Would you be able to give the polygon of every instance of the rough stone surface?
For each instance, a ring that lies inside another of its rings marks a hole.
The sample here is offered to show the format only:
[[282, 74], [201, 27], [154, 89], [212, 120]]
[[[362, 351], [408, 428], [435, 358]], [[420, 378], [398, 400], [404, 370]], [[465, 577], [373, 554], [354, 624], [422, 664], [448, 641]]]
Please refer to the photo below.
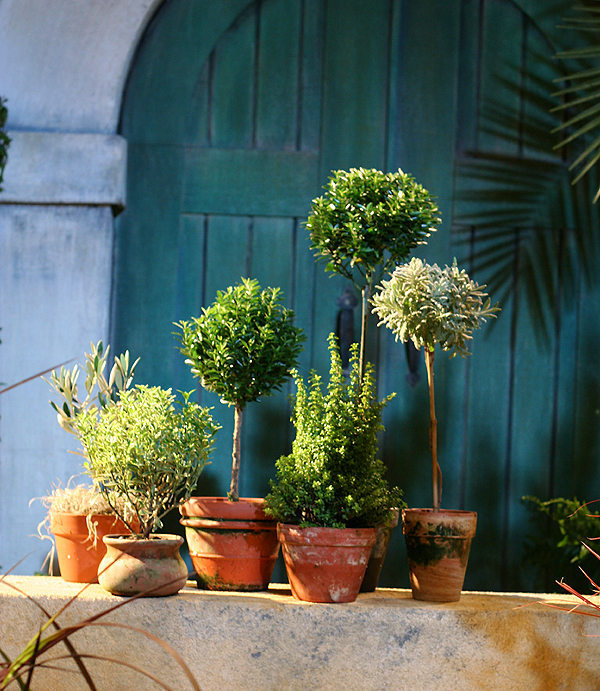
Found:
[[[329, 691], [344, 689], [351, 691], [426, 691], [439, 688], [448, 691], [588, 691], [600, 686], [600, 671], [597, 666], [600, 640], [589, 635], [600, 632], [600, 620], [568, 614], [534, 603], [551, 601], [550, 596], [483, 593], [465, 593], [458, 604], [416, 603], [405, 590], [380, 589], [371, 594], [361, 594], [355, 603], [339, 605], [301, 603], [292, 599], [286, 586], [272, 587], [267, 594], [214, 593], [186, 587], [177, 597], [136, 600], [113, 612], [106, 621], [135, 625], [171, 644], [189, 666], [203, 691]], [[44, 619], [33, 604], [7, 587], [7, 583], [20, 587], [54, 613], [81, 588], [58, 579], [10, 576], [0, 586], [0, 640], [8, 655], [15, 655]], [[168, 654], [154, 641], [126, 629], [98, 627], [81, 630], [72, 640], [80, 653], [94, 653], [134, 663], [179, 689], [192, 688]], [[90, 666], [99, 689], [152, 688], [152, 683], [135, 676], [133, 671], [104, 662], [92, 662]], [[63, 624], [74, 623], [120, 601], [95, 586], [88, 587], [58, 619]], [[46, 671], [37, 680], [36, 688], [84, 689], [77, 675]]]
[[8, 132], [11, 139], [8, 162], [6, 167], [4, 188], [0, 198], [2, 204], [18, 203], [27, 204], [67, 204], [110, 205], [119, 209], [125, 206], [127, 146], [126, 140], [118, 135], [64, 134], [37, 132]]

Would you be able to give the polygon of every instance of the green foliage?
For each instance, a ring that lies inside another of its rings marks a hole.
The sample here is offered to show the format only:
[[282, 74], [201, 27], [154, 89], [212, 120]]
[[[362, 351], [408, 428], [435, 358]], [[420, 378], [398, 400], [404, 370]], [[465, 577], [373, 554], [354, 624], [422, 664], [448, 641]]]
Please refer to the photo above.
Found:
[[405, 342], [410, 338], [417, 349], [424, 347], [433, 353], [436, 342], [453, 356], [458, 354], [464, 357], [468, 354], [467, 343], [472, 337], [473, 330], [478, 328], [499, 310], [498, 306], [491, 307], [483, 288], [470, 279], [464, 270], [459, 270], [456, 263], [441, 270], [437, 264], [430, 265], [414, 257], [410, 262], [396, 268], [389, 281], [383, 281], [381, 291], [373, 296], [374, 310], [384, 324], [394, 332], [396, 339]]
[[[112, 492], [125, 497], [134, 510], [140, 523], [139, 535], [145, 538], [153, 531], [162, 527], [161, 518], [181, 501], [187, 501], [194, 490], [200, 474], [207, 462], [218, 426], [212, 420], [209, 410], [189, 401], [189, 394], [184, 394], [184, 401], [179, 411], [174, 408], [175, 395], [158, 387], [138, 386], [132, 390], [119, 392], [119, 402], [98, 411], [89, 410], [78, 415], [75, 423], [83, 444], [87, 460], [85, 466], [110, 505]], [[135, 532], [131, 524], [117, 505], [112, 505], [114, 512]]]
[[[566, 18], [564, 28], [576, 29], [581, 35], [584, 31], [591, 39], [583, 47], [558, 53], [555, 57], [560, 60], [577, 61], [580, 65], [573, 73], [566, 75], [561, 80], [567, 87], [553, 94], [563, 101], [553, 111], [567, 114], [566, 118], [553, 132], [566, 132], [566, 136], [554, 148], [562, 148], [576, 141], [582, 142], [584, 146], [569, 167], [570, 171], [581, 168], [573, 180], [574, 185], [595, 166], [600, 159], [600, 113], [597, 102], [600, 97], [599, 81], [600, 67], [598, 61], [600, 57], [600, 47], [598, 40], [600, 33], [600, 25], [597, 6], [577, 6], [579, 16]], [[600, 187], [594, 198], [595, 203], [600, 197]]]
[[199, 378], [204, 388], [221, 396], [222, 402], [241, 408], [262, 396], [268, 395], [279, 389], [290, 373], [290, 369], [295, 366], [305, 338], [300, 328], [293, 325], [294, 312], [281, 306], [281, 292], [279, 288], [268, 288], [262, 291], [256, 280], [242, 279], [242, 283], [218, 292], [215, 302], [209, 308], [204, 308], [200, 317], [177, 324], [183, 331], [179, 336], [182, 346], [180, 350], [185, 355], [187, 364], [191, 365], [193, 375]]
[[573, 499], [557, 498], [545, 501], [533, 496], [525, 496], [523, 500], [532, 513], [534, 531], [526, 538], [524, 564], [535, 567], [538, 584], [542, 590], [559, 590], [556, 581], [564, 578], [581, 590], [586, 587], [589, 591], [589, 581], [582, 575], [579, 566], [588, 559], [590, 552], [585, 545], [597, 551], [594, 540], [600, 533], [600, 514], [593, 511], [574, 497]]
[[321, 379], [313, 370], [310, 375], [308, 389], [296, 371], [293, 375], [297, 390], [292, 421], [297, 429], [291, 455], [280, 458], [277, 464], [277, 480], [271, 483], [271, 492], [266, 498], [266, 511], [278, 521], [306, 526], [334, 527], [368, 527], [378, 525], [390, 519], [392, 507], [402, 507], [401, 491], [397, 488], [390, 490], [385, 479], [385, 467], [381, 460], [375, 458], [377, 450], [377, 433], [382, 430], [381, 413], [391, 396], [379, 403], [376, 398], [373, 368], [369, 364], [361, 383], [356, 343], [353, 347], [352, 364], [349, 383], [345, 382], [339, 350], [335, 337], [332, 333], [329, 338], [331, 359], [330, 381], [325, 395], [321, 388]]
[[365, 285], [370, 285], [378, 266], [382, 274], [390, 267], [407, 259], [412, 248], [424, 243], [440, 221], [438, 208], [430, 194], [409, 175], [402, 172], [386, 173], [373, 169], [358, 168], [347, 171], [334, 171], [325, 188], [325, 195], [314, 200], [306, 226], [310, 233], [313, 250], [327, 262], [326, 270], [340, 274], [351, 280], [359, 290]]
[[11, 140], [10, 139], [4, 130], [8, 115], [8, 111], [6, 105], [6, 99], [0, 98], [0, 193], [2, 190], [1, 184], [3, 180], [3, 173], [8, 157], [8, 153], [7, 151]]
[[[61, 367], [60, 374], [52, 370], [50, 382], [45, 379], [63, 399], [63, 404], [59, 407], [52, 401], [50, 402], [57, 414], [57, 419], [60, 426], [67, 431], [78, 435], [77, 428], [74, 423], [76, 416], [81, 413], [105, 408], [116, 403], [120, 392], [128, 389], [132, 382], [135, 368], [139, 358], [129, 367], [129, 351], [114, 358], [114, 363], [107, 380], [104, 374], [110, 348], [109, 345], [104, 351], [103, 342], [99, 341], [97, 345], [91, 344], [91, 354], [85, 353], [86, 362], [83, 369], [76, 365], [71, 371]], [[80, 398], [78, 388], [78, 379], [81, 371], [85, 371], [85, 398]]]

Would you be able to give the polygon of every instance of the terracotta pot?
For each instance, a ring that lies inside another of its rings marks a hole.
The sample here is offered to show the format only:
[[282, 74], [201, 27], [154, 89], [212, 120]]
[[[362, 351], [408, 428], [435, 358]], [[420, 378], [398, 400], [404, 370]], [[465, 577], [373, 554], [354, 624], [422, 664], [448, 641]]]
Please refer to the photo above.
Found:
[[99, 582], [102, 587], [113, 595], [130, 596], [143, 593], [147, 596], [165, 596], [175, 594], [185, 585], [188, 575], [188, 569], [179, 552], [180, 547], [184, 541], [181, 536], [156, 534], [147, 539], [141, 539], [125, 535], [107, 535], [103, 539], [108, 551], [99, 566]]
[[436, 512], [432, 509], [404, 509], [403, 514], [403, 532], [405, 536], [409, 563], [409, 572], [413, 599], [437, 602], [452, 602], [459, 601], [464, 581], [472, 539], [476, 530], [477, 516], [476, 512], [444, 510]]
[[50, 530], [54, 534], [57, 554], [61, 575], [64, 580], [69, 582], [98, 583], [98, 566], [106, 553], [106, 547], [102, 540], [104, 536], [113, 533], [125, 533], [129, 532], [126, 526], [120, 519], [113, 515], [92, 514], [91, 519], [95, 526], [97, 536], [96, 545], [89, 535], [87, 520], [87, 516], [83, 514], [50, 513]]
[[356, 529], [306, 528], [285, 524], [278, 524], [277, 529], [292, 594], [296, 599], [314, 602], [352, 602], [357, 598], [367, 565], [372, 547], [376, 540], [376, 528]]
[[264, 499], [242, 498], [234, 502], [222, 497], [194, 497], [179, 508], [183, 517], [180, 522], [185, 528], [190, 555], [197, 577], [199, 587], [212, 590], [243, 591], [259, 591], [268, 589], [279, 550], [275, 522], [264, 514]]
[[385, 524], [378, 526], [376, 542], [372, 549], [363, 581], [360, 588], [360, 592], [372, 592], [376, 589], [380, 576], [390, 539], [392, 530], [398, 525], [399, 517], [399, 509], [394, 509], [392, 518]]

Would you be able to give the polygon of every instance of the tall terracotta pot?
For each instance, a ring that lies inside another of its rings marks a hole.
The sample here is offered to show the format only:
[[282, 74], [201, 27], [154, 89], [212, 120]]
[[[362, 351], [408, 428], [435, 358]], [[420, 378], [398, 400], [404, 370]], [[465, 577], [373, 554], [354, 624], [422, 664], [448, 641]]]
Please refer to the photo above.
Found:
[[259, 591], [268, 589], [279, 550], [276, 529], [276, 522], [268, 518], [264, 512], [264, 499], [242, 498], [235, 502], [223, 497], [193, 497], [179, 508], [183, 517], [180, 522], [184, 525], [191, 559], [196, 573], [199, 587], [212, 590], [239, 591]]
[[113, 595], [132, 596], [142, 593], [148, 596], [168, 596], [176, 593], [187, 583], [188, 569], [178, 550], [185, 541], [179, 535], [155, 534], [146, 539], [123, 535], [108, 535], [103, 538], [107, 551], [99, 566], [99, 584]]
[[111, 533], [128, 533], [129, 531], [123, 522], [117, 517], [113, 515], [91, 514], [91, 520], [95, 527], [97, 539], [90, 538], [87, 522], [87, 516], [83, 514], [71, 514], [50, 512], [50, 530], [54, 534], [57, 554], [61, 575], [64, 580], [69, 582], [98, 583], [98, 567], [106, 552], [106, 547], [103, 541], [103, 537]]
[[388, 522], [377, 527], [377, 535], [375, 544], [372, 549], [363, 581], [360, 588], [360, 592], [373, 592], [377, 587], [390, 539], [392, 530], [398, 525], [399, 517], [399, 509], [395, 508], [392, 517]]
[[359, 529], [313, 528], [301, 528], [297, 526], [279, 523], [277, 529], [292, 594], [296, 599], [314, 602], [351, 602], [356, 599], [366, 570], [371, 550], [376, 540], [376, 528]]
[[476, 512], [450, 510], [416, 509], [404, 509], [402, 515], [409, 565], [409, 573], [413, 599], [436, 602], [454, 602], [460, 599], [466, 571], [471, 544], [476, 530], [477, 516]]

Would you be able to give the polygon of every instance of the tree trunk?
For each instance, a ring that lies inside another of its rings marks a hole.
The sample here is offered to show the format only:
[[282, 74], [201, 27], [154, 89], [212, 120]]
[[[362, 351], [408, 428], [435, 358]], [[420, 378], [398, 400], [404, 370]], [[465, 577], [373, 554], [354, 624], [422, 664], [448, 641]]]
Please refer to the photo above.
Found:
[[437, 421], [435, 411], [435, 400], [433, 370], [434, 358], [434, 351], [425, 347], [425, 356], [429, 389], [430, 415], [429, 439], [432, 457], [433, 500], [433, 505], [434, 511], [439, 511], [441, 502], [442, 486], [442, 479], [441, 470], [437, 460]]
[[366, 366], [366, 348], [367, 328], [369, 308], [368, 303], [370, 295], [370, 284], [366, 284], [362, 289], [362, 309], [361, 332], [359, 358], [359, 363], [360, 381], [362, 382]]
[[239, 478], [241, 447], [241, 429], [243, 408], [235, 406], [233, 441], [232, 464], [232, 470], [230, 490], [228, 494], [229, 501], [237, 501], [239, 498]]

